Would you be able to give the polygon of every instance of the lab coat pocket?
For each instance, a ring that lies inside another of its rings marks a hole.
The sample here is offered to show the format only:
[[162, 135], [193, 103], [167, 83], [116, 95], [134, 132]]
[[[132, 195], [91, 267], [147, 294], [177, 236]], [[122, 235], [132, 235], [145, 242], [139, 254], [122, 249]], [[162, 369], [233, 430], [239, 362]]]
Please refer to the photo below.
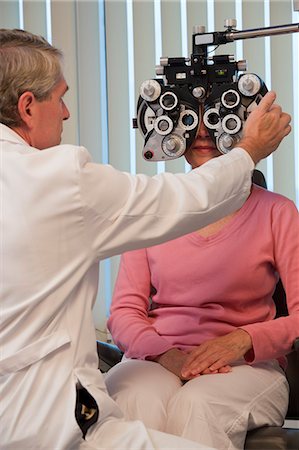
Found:
[[0, 362], [0, 376], [1, 376], [16, 372], [39, 361], [54, 351], [65, 345], [70, 343], [71, 339], [66, 330], [59, 330], [49, 335], [42, 337], [31, 344], [22, 348], [16, 352], [3, 358]]
[[108, 394], [104, 379], [101, 373], [98, 369], [83, 367], [77, 367], [74, 372], [75, 381], [85, 388], [97, 404], [99, 412], [99, 416], [97, 422], [98, 426], [95, 425], [91, 426], [86, 435], [86, 440], [96, 439], [97, 434], [100, 429], [102, 424], [110, 420], [123, 419], [124, 417], [122, 412], [114, 400]]

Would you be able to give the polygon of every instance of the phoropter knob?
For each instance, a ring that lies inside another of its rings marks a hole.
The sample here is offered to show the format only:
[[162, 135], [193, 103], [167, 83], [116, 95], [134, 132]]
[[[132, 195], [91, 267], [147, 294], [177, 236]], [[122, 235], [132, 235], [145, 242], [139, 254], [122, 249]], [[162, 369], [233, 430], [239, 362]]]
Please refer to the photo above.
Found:
[[260, 78], [256, 75], [251, 73], [252, 74], [245, 74], [240, 77], [238, 83], [238, 88], [241, 93], [245, 96], [250, 97], [255, 95], [260, 91], [261, 87], [261, 82]]
[[184, 139], [180, 136], [174, 133], [168, 136], [166, 136], [163, 140], [162, 145], [162, 149], [167, 156], [172, 157], [179, 157], [183, 155], [185, 151], [186, 148]]
[[147, 101], [154, 101], [160, 96], [161, 92], [161, 86], [157, 81], [153, 80], [145, 80], [141, 85], [140, 90], [140, 94], [143, 99]]
[[198, 86], [194, 88], [193, 87], [192, 94], [195, 98], [201, 99], [205, 97], [206, 93], [205, 89], [201, 86]]
[[218, 148], [221, 153], [225, 154], [227, 153], [232, 149], [236, 142], [236, 138], [234, 136], [224, 133], [219, 137], [218, 144]]
[[224, 23], [224, 27], [228, 29], [236, 29], [237, 25], [237, 20], [235, 19], [229, 18], [231, 19], [226, 19]]

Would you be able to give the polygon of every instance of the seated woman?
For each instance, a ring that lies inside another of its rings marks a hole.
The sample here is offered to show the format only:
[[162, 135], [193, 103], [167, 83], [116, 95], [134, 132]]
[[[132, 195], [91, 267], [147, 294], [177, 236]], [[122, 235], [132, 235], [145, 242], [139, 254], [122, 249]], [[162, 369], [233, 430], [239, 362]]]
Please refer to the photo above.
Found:
[[[108, 372], [106, 380], [109, 392], [121, 407], [128, 419], [140, 419], [149, 427], [179, 435], [222, 450], [243, 448], [247, 430], [266, 425], [282, 425], [288, 405], [288, 385], [284, 374], [285, 356], [290, 351], [295, 337], [299, 335], [299, 217], [295, 205], [287, 198], [253, 185], [251, 195], [240, 210], [211, 225], [168, 243], [127, 253], [122, 256], [108, 323], [114, 341], [125, 353], [123, 360]], [[211, 159], [220, 155], [202, 123], [194, 144], [184, 155], [193, 168]], [[279, 276], [286, 290], [289, 316], [277, 318], [272, 296]]]

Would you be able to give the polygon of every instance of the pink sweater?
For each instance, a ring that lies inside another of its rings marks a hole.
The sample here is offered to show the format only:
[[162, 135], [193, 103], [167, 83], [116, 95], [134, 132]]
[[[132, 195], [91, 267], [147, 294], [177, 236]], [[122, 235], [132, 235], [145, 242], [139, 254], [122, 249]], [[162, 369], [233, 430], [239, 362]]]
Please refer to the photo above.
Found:
[[[299, 336], [299, 216], [295, 205], [284, 197], [253, 185], [252, 194], [238, 213], [219, 232], [205, 239], [196, 232], [164, 244], [145, 249], [129, 252], [123, 255], [113, 298], [108, 326], [115, 342], [125, 353], [127, 357], [141, 359], [152, 358], [172, 348], [189, 349], [209, 339], [226, 334], [237, 328], [243, 328], [251, 335], [254, 351], [246, 355], [247, 362], [254, 362], [281, 357], [290, 351], [295, 338]], [[289, 315], [274, 320], [276, 311], [272, 296], [278, 277], [278, 272], [286, 291]], [[150, 310], [149, 296], [152, 292], [152, 306]]]

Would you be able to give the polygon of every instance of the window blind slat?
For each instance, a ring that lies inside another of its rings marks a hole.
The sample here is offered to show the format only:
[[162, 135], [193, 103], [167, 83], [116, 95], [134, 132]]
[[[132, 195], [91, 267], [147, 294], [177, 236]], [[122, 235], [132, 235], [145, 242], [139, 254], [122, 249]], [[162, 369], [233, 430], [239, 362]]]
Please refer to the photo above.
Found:
[[[283, 36], [271, 37], [271, 69], [272, 89], [277, 92], [278, 100], [284, 110], [293, 115], [293, 94], [291, 89], [287, 88], [293, 85], [292, 60], [292, 35], [285, 35]], [[273, 157], [274, 183], [274, 191], [279, 192], [295, 200], [295, 179], [294, 138], [294, 134], [291, 134], [283, 141], [278, 152], [275, 153]], [[270, 19], [272, 24], [289, 23], [292, 21], [292, 12], [287, 1], [282, 2], [272, 2], [270, 6]]]
[[3, 28], [19, 28], [20, 26], [19, 13], [19, 2], [16, 0], [12, 0], [10, 1], [0, 1], [0, 27]]

